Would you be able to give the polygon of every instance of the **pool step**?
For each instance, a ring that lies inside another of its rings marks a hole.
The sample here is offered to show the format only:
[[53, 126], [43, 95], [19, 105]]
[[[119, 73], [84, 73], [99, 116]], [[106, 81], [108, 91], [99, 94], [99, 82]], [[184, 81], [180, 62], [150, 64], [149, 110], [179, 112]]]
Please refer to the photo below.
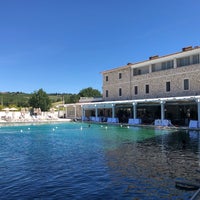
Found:
[[200, 188], [200, 184], [190, 183], [192, 182], [186, 182], [176, 181], [175, 184], [176, 188], [184, 190], [198, 190]]

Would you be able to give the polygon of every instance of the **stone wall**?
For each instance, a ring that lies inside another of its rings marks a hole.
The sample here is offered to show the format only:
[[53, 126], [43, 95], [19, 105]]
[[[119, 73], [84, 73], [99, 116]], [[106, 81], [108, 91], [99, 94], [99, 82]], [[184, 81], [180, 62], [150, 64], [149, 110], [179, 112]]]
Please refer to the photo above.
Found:
[[[133, 76], [133, 70], [131, 67], [119, 68], [119, 70], [114, 70], [104, 74], [103, 79], [103, 99], [107, 101], [112, 100], [120, 100], [152, 98], [168, 97], [179, 96], [200, 95], [200, 64], [195, 64], [197, 65], [192, 65], [176, 68], [155, 72], [150, 73], [142, 75]], [[189, 79], [189, 90], [184, 90], [184, 79]], [[170, 82], [170, 90], [168, 93], [166, 90], [166, 82]], [[149, 94], [146, 94], [145, 85], [149, 85]], [[136, 85], [138, 88], [138, 93], [139, 94], [135, 95], [134, 88]], [[119, 88], [122, 88], [122, 97], [119, 96]], [[122, 73], [122, 77], [123, 78], [119, 79], [119, 73]], [[106, 90], [108, 90], [108, 97], [106, 97]], [[106, 76], [108, 76], [108, 81], [106, 81]]]
[[[200, 83], [199, 79], [200, 75], [200, 66], [199, 64], [197, 65], [192, 65], [185, 67], [181, 67], [162, 71], [150, 73], [148, 74], [133, 77], [131, 82], [132, 88], [132, 99], [151, 98], [167, 97], [180, 96], [199, 95], [200, 93]], [[184, 79], [188, 79], [189, 81], [189, 90], [184, 90]], [[166, 90], [166, 82], [170, 82], [170, 90], [168, 93]], [[134, 95], [134, 86], [138, 86], [138, 95]], [[145, 87], [146, 84], [150, 85], [149, 86], [149, 94], [146, 94]]]
[[[119, 70], [113, 70], [107, 73], [103, 76], [103, 100], [117, 100], [115, 99], [123, 100], [128, 99], [130, 98], [131, 86], [130, 88], [131, 72], [131, 68], [129, 67], [125, 67], [124, 69], [120, 68]], [[122, 96], [119, 96], [119, 88], [123, 89], [122, 90]], [[119, 74], [120, 72], [122, 76], [120, 80], [119, 78]], [[106, 97], [106, 90], [108, 90], [108, 97]], [[106, 82], [106, 76], [108, 76], [108, 80]]]

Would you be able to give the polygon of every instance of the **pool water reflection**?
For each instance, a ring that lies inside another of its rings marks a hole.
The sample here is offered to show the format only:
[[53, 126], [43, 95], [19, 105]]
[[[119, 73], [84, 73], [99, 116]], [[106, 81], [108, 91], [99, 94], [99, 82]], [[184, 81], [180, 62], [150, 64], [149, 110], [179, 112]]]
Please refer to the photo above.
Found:
[[193, 192], [179, 190], [175, 188], [175, 180], [189, 180], [193, 181], [200, 177], [200, 173], [196, 171], [199, 167], [200, 150], [199, 139], [199, 132], [178, 131], [160, 130], [130, 127], [98, 125], [93, 124], [89, 126], [83, 123], [69, 123], [65, 124], [54, 124], [4, 127], [0, 127], [0, 193], [1, 199], [148, 199], [188, 199], [192, 196]]

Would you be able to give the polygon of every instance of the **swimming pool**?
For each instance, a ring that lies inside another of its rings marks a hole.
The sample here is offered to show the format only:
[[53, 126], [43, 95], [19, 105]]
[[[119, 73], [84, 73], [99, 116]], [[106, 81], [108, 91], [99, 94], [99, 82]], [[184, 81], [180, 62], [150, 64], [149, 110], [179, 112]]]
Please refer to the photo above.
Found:
[[196, 171], [199, 167], [200, 150], [199, 141], [199, 132], [159, 130], [143, 128], [93, 124], [89, 125], [86, 123], [61, 123], [59, 124], [27, 125], [19, 126], [8, 126], [0, 128], [0, 195], [1, 199], [148, 199], [189, 199], [194, 192], [175, 189], [175, 180], [195, 180], [200, 174]]

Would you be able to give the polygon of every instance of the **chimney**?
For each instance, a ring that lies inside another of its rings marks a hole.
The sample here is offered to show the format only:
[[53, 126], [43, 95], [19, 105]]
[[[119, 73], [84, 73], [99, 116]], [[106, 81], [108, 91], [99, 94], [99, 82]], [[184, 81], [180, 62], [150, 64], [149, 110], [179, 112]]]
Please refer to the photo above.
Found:
[[192, 46], [190, 46], [182, 48], [183, 53], [184, 52], [187, 51], [192, 50]]
[[151, 60], [159, 58], [159, 56], [158, 55], [154, 55], [154, 56], [149, 57], [149, 60]]

